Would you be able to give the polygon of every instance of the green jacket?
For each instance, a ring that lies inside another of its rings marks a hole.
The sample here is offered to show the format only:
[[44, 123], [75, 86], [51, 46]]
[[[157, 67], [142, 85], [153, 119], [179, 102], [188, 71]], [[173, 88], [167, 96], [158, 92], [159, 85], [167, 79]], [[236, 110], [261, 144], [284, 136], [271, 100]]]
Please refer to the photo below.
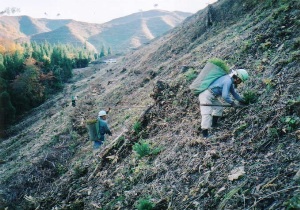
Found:
[[107, 122], [99, 117], [98, 120], [96, 128], [97, 128], [97, 136], [100, 141], [104, 141], [105, 139], [105, 134], [112, 135], [112, 134], [108, 126]]

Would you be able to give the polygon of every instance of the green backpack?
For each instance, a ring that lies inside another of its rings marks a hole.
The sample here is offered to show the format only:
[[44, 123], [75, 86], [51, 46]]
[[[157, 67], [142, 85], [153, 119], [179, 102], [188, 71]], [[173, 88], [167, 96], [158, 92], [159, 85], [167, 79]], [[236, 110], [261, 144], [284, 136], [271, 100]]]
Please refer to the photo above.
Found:
[[89, 136], [89, 140], [94, 141], [96, 141], [98, 138], [98, 122], [99, 124], [98, 120], [94, 119], [90, 119], [86, 121], [86, 125], [88, 132]]
[[229, 73], [227, 72], [218, 66], [210, 62], [208, 62], [202, 70], [197, 77], [189, 87], [193, 92], [195, 95], [199, 95], [200, 93], [204, 91], [217, 79]]

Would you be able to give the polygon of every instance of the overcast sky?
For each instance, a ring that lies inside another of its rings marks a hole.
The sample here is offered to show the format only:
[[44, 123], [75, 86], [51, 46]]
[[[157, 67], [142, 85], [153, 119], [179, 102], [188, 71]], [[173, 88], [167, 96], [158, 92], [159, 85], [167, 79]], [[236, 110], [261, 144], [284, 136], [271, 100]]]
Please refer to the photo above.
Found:
[[73, 19], [79, 21], [94, 23], [104, 23], [116, 18], [121, 17], [142, 11], [146, 11], [154, 9], [158, 9], [170, 11], [181, 11], [194, 13], [208, 5], [208, 3], [212, 3], [217, 0], [0, 0], [0, 15], [8, 15], [5, 9], [15, 7], [21, 10], [12, 14], [11, 12], [9, 15], [27, 15], [36, 18], [63, 19]]

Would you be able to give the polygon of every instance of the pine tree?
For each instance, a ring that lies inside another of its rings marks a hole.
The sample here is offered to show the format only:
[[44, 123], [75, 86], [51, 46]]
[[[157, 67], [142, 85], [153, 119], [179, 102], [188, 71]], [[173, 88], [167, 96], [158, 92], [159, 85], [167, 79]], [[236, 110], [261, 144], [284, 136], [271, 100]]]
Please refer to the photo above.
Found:
[[101, 58], [105, 56], [105, 50], [104, 46], [102, 46], [99, 57]]
[[94, 53], [94, 59], [97, 60], [98, 58], [98, 54], [96, 53]]
[[[6, 78], [7, 74], [7, 72], [3, 62], [4, 62], [4, 59], [1, 53], [0, 55], [0, 78], [4, 78], [2, 79]], [[0, 90], [2, 90], [1, 88]]]

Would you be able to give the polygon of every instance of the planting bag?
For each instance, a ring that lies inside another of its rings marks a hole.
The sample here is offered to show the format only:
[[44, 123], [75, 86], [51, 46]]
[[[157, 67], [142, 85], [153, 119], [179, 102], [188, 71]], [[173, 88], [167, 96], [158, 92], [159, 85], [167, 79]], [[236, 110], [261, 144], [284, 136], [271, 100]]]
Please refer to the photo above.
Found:
[[97, 130], [96, 126], [97, 128], [96, 124], [99, 122], [97, 120], [95, 123], [87, 124], [86, 126], [88, 130], [89, 138], [89, 140], [94, 141], [98, 140], [97, 139]]
[[212, 63], [208, 62], [202, 70], [197, 77], [192, 83], [189, 87], [194, 93], [195, 95], [199, 95], [199, 94], [207, 89], [211, 83], [215, 81], [217, 79], [227, 74], [223, 69]]

